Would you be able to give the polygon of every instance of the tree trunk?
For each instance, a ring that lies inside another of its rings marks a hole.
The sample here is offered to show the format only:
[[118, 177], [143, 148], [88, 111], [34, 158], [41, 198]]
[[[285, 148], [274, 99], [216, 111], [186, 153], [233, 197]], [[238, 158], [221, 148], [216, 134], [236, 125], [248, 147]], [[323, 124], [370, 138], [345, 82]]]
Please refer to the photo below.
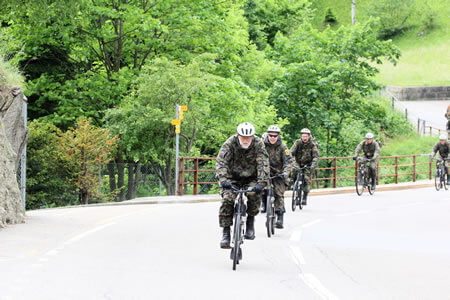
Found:
[[132, 162], [128, 162], [128, 175], [127, 194], [127, 200], [129, 200], [133, 199], [132, 196], [132, 192], [134, 184], [134, 165], [136, 165]]
[[132, 198], [130, 199], [135, 199], [136, 197], [137, 192], [139, 185], [141, 182], [141, 177], [142, 173], [141, 169], [142, 165], [140, 162], [138, 162], [135, 168], [135, 175], [134, 184], [132, 190], [132, 195], [131, 193]]
[[115, 171], [115, 167], [114, 163], [110, 162], [112, 163], [108, 163], [107, 165], [109, 177], [110, 194], [111, 193], [113, 193], [116, 189], [116, 184]]
[[122, 155], [119, 149], [119, 152], [117, 158], [118, 179], [118, 189], [120, 189], [119, 196], [119, 201], [123, 201], [125, 200], [124, 181], [124, 163]]

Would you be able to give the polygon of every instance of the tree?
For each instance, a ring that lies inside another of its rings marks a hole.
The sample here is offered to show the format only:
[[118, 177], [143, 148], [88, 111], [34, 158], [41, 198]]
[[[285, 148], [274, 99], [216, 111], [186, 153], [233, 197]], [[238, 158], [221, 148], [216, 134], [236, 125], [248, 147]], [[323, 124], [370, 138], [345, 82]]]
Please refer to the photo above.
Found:
[[102, 164], [107, 163], [111, 158], [112, 153], [117, 149], [118, 138], [110, 135], [109, 130], [93, 127], [87, 119], [81, 118], [77, 123], [77, 127], [71, 129], [60, 135], [60, 142], [59, 146], [62, 159], [66, 161], [69, 165], [76, 180], [76, 184], [80, 193], [81, 203], [88, 204], [89, 200], [98, 196], [98, 192], [100, 184], [98, 177], [98, 171]]
[[275, 82], [271, 95], [271, 102], [277, 109], [280, 117], [289, 119], [289, 124], [283, 128], [291, 141], [297, 138], [299, 128], [310, 127], [315, 136], [321, 143], [321, 151], [324, 156], [336, 156], [349, 152], [350, 145], [342, 138], [343, 130], [349, 122], [359, 118], [369, 118], [364, 98], [379, 87], [373, 78], [378, 71], [375, 66], [383, 58], [395, 63], [399, 56], [399, 52], [390, 41], [379, 41], [376, 35], [377, 31], [373, 20], [364, 24], [335, 30], [329, 28], [320, 33], [309, 25], [304, 25], [290, 38], [279, 36], [270, 55], [287, 69], [285, 74]]
[[182, 124], [181, 143], [181, 150], [183, 154], [200, 153], [207, 153], [214, 154], [226, 138], [235, 131], [236, 125], [244, 120], [251, 121], [260, 129], [273, 122], [275, 112], [272, 107], [267, 106], [267, 93], [255, 91], [239, 81], [214, 75], [216, 69], [214, 56], [208, 55], [202, 55], [186, 66], [166, 59], [156, 59], [149, 67], [144, 67], [142, 72], [135, 82], [136, 87], [132, 95], [119, 107], [108, 112], [107, 119], [111, 130], [121, 136], [122, 146], [126, 152], [142, 162], [149, 163], [153, 166], [155, 174], [161, 174], [161, 179], [166, 187], [168, 194], [174, 194], [174, 160], [175, 156], [174, 147], [174, 130], [170, 120], [175, 118], [175, 108], [176, 104], [188, 105], [189, 109]]

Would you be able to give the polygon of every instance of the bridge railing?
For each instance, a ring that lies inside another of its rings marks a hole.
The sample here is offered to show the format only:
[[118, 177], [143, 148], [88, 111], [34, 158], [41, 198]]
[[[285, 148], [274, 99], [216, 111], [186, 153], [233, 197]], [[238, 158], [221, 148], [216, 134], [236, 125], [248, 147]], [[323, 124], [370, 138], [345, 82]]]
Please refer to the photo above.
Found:
[[[414, 155], [381, 156], [377, 168], [377, 181], [384, 184], [414, 181], [420, 179], [432, 179], [432, 175], [436, 165], [429, 160], [429, 154], [417, 154]], [[182, 195], [187, 193], [200, 194], [213, 192], [217, 192], [215, 173], [215, 157], [179, 157], [179, 163], [178, 185], [177, 190], [178, 195]], [[354, 184], [357, 173], [357, 163], [353, 161], [351, 155], [346, 157], [320, 157], [319, 166], [315, 171], [313, 175], [311, 185], [315, 188], [335, 188], [355, 185]]]

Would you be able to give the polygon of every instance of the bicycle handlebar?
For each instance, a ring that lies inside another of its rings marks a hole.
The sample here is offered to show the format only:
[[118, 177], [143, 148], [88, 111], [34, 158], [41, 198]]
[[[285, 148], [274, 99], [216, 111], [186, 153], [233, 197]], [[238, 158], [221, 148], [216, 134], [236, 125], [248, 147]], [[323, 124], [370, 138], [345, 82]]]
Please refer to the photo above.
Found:
[[366, 162], [370, 162], [374, 160], [373, 158], [370, 159], [361, 157], [357, 157], [357, 161]]
[[310, 165], [306, 165], [304, 166], [299, 168], [295, 167], [292, 168], [297, 171], [298, 171], [306, 169], [310, 169], [312, 167]]
[[256, 187], [250, 187], [246, 189], [239, 189], [233, 186], [232, 185], [231, 190], [234, 193], [241, 193], [254, 192], [255, 188]]

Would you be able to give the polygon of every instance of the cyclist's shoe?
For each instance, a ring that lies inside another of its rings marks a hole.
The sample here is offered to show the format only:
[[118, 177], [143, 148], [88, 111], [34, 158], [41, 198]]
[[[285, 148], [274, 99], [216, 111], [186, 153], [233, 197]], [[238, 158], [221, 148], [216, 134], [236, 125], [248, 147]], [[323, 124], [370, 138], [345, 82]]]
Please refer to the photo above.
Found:
[[277, 212], [277, 217], [278, 215], [277, 220], [275, 226], [277, 228], [281, 229], [285, 228], [283, 226], [283, 212], [279, 211], [281, 212]]
[[266, 199], [262, 199], [261, 204], [261, 213], [265, 213], [266, 211]]
[[223, 230], [223, 234], [222, 239], [220, 243], [220, 247], [224, 249], [228, 249], [231, 248], [230, 245], [230, 227], [224, 227]]
[[254, 223], [254, 216], [249, 216], [247, 217], [246, 226], [245, 239], [253, 240], [255, 238]]
[[301, 204], [304, 206], [307, 205], [307, 197], [308, 193], [304, 192], [302, 196]]

